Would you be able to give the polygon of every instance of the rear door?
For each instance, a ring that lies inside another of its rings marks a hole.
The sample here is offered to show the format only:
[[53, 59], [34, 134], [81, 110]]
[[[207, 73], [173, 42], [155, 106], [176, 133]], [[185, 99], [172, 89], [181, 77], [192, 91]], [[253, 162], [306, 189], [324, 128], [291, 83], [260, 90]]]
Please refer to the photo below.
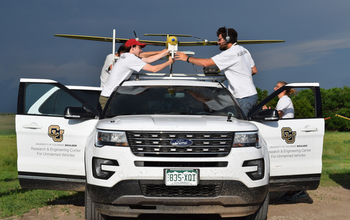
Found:
[[[19, 90], [16, 120], [16, 128], [18, 159], [18, 174], [20, 183], [23, 188], [33, 188], [84, 191], [85, 183], [84, 153], [87, 138], [92, 132], [98, 120], [99, 111], [97, 112], [100, 89], [91, 87], [74, 87], [70, 90], [56, 81], [48, 80], [26, 79], [21, 79]], [[64, 111], [66, 107], [83, 107], [88, 111], [93, 113], [96, 117], [90, 120], [76, 119], [64, 119]]]
[[[290, 119], [280, 119], [277, 121], [251, 121], [258, 126], [261, 135], [268, 148], [270, 159], [270, 191], [302, 190], [315, 189], [318, 187], [322, 169], [322, 158], [324, 131], [324, 119], [322, 116], [322, 106], [319, 83], [294, 83], [288, 84], [273, 93], [267, 98], [260, 103], [249, 113], [248, 117], [250, 118], [261, 111], [263, 105], [274, 99], [279, 93], [289, 88], [293, 88], [299, 92], [299, 94], [304, 93], [303, 100], [298, 99], [294, 99], [293, 103], [295, 111], [295, 117]], [[306, 114], [302, 115], [300, 113], [302, 108], [307, 108]]]

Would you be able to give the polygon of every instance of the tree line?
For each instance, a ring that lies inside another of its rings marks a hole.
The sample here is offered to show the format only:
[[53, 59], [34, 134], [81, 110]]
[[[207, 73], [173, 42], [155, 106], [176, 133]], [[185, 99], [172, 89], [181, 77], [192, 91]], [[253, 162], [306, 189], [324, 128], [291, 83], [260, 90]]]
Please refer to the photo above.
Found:
[[[320, 89], [321, 93], [322, 103], [322, 108], [323, 118], [325, 118], [325, 129], [331, 131], [350, 131], [350, 120], [347, 119], [350, 118], [350, 87], [345, 86], [342, 88]], [[314, 96], [313, 92], [309, 89], [305, 89], [291, 95], [290, 96], [294, 105], [295, 113], [295, 118], [309, 118], [314, 117]], [[257, 88], [259, 100], [257, 101], [259, 102], [266, 98], [269, 95], [267, 90], [263, 90]], [[277, 96], [266, 105], [274, 109], [278, 101], [278, 97]], [[335, 115], [345, 116], [341, 117]]]

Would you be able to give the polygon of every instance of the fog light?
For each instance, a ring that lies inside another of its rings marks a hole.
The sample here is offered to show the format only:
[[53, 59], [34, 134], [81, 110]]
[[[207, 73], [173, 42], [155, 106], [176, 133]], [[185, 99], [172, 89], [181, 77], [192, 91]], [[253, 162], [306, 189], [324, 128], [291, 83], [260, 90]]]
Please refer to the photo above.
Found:
[[115, 172], [111, 171], [106, 171], [102, 169], [102, 165], [108, 165], [119, 166], [118, 162], [116, 160], [112, 160], [99, 158], [93, 158], [92, 162], [93, 168], [93, 175], [95, 178], [102, 179], [107, 179], [111, 177]]
[[246, 161], [243, 163], [243, 167], [254, 166], [258, 167], [257, 168], [257, 171], [250, 172], [246, 172], [246, 173], [252, 180], [256, 180], [263, 179], [264, 177], [264, 159], [260, 159], [256, 160]]

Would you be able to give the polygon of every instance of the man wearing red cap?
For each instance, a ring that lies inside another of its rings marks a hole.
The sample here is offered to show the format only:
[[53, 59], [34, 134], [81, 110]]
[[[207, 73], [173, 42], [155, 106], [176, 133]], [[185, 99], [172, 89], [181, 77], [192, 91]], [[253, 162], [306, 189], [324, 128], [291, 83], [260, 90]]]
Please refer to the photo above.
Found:
[[157, 72], [174, 63], [174, 59], [170, 57], [168, 61], [161, 64], [155, 65], [148, 64], [156, 61], [165, 56], [169, 54], [169, 51], [166, 49], [155, 55], [149, 57], [141, 58], [140, 57], [142, 50], [146, 45], [141, 43], [135, 39], [130, 39], [125, 43], [126, 49], [127, 47], [126, 53], [121, 54], [120, 57], [114, 66], [111, 72], [105, 85], [102, 90], [100, 97], [100, 102], [102, 109], [103, 109], [109, 97], [116, 88], [118, 86], [125, 80], [129, 79], [134, 71], [138, 72], [143, 69], [143, 70], [151, 72]]

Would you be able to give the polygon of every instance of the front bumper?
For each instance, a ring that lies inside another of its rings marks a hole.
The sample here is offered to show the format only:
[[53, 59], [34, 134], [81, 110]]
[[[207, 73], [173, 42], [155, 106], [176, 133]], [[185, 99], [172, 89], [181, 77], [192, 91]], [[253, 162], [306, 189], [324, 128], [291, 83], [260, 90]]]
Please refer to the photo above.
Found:
[[[242, 183], [238, 181], [227, 180], [213, 181], [208, 180], [200, 182], [198, 186], [178, 187], [165, 187], [163, 181], [151, 180], [144, 181], [140, 180], [126, 180], [120, 182], [111, 188], [92, 185], [88, 184], [87, 189], [92, 201], [95, 203], [96, 208], [99, 213], [111, 216], [128, 217], [137, 217], [141, 214], [218, 214], [222, 217], [233, 217], [250, 215], [256, 212], [265, 198], [268, 192], [268, 185], [252, 188], [248, 188]], [[153, 190], [155, 193], [149, 192]]]

